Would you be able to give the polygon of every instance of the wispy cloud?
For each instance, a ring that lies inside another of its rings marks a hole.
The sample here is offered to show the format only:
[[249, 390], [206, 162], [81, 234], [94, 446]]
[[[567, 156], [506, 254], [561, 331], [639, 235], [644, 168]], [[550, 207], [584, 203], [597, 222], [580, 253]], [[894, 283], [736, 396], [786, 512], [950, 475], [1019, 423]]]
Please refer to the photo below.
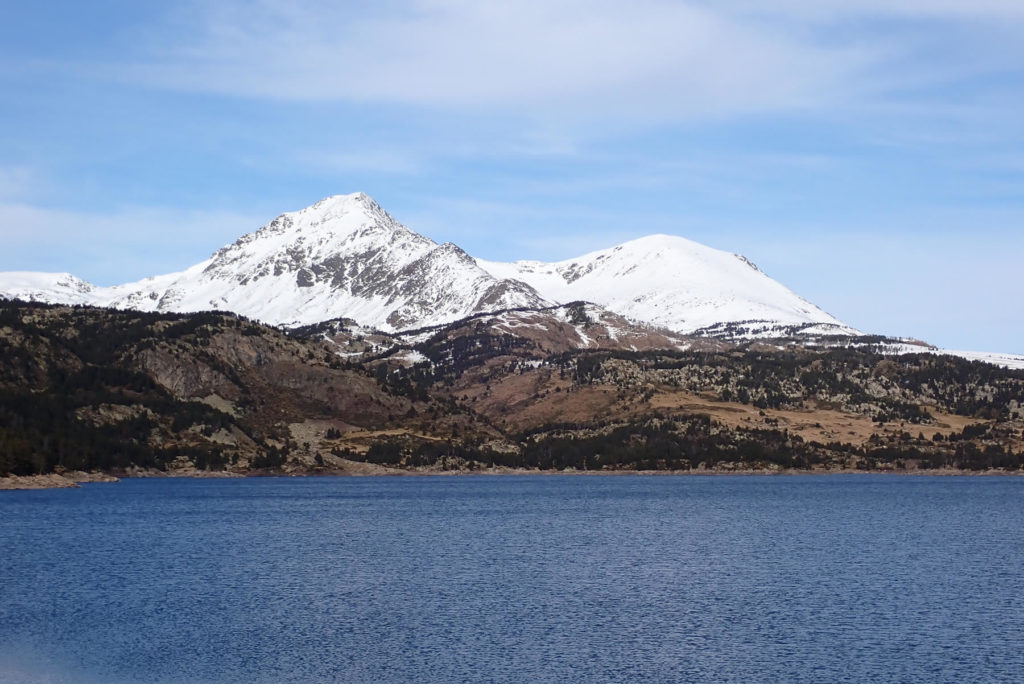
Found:
[[36, 174], [31, 168], [26, 166], [0, 166], [0, 201], [24, 195], [35, 184]]
[[555, 108], [596, 108], [595, 112], [686, 116], [813, 106], [834, 101], [852, 86], [871, 88], [862, 78], [871, 66], [877, 78], [892, 59], [924, 45], [929, 32], [922, 32], [908, 45], [906, 32], [822, 31], [807, 30], [849, 21], [953, 21], [962, 39], [971, 21], [988, 24], [985, 40], [971, 41], [975, 47], [1014, 46], [1011, 32], [994, 41], [991, 28], [1024, 21], [1024, 5], [1016, 1], [910, 0], [895, 3], [876, 0], [782, 1], [768, 4], [743, 0], [677, 2], [638, 0], [627, 7], [610, 0], [526, 0], [482, 3], [469, 0], [403, 0], [375, 5], [340, 4], [313, 0], [220, 1], [200, 2], [159, 35], [146, 37], [151, 44], [166, 46], [135, 67], [137, 76], [159, 86], [278, 99], [384, 101], [430, 106], [480, 107], [515, 106], [527, 113]]
[[917, 19], [938, 18], [970, 19], [984, 21], [1024, 20], [1024, 6], [1016, 0], [902, 0], [895, 2], [884, 0], [817, 0], [811, 3], [800, 0], [777, 0], [771, 3], [765, 3], [754, 0], [720, 0], [715, 4], [765, 14], [780, 14], [819, 21], [842, 19], [859, 16], [892, 16]]
[[183, 269], [206, 258], [218, 248], [257, 228], [270, 218], [223, 211], [186, 210], [161, 207], [128, 207], [108, 212], [91, 212], [56, 209], [12, 202], [0, 202], [0, 242], [5, 246], [0, 258], [0, 270], [66, 271], [73, 267], [79, 270], [74, 274], [98, 284], [107, 285]]
[[352, 149], [344, 151], [320, 148], [303, 150], [293, 155], [296, 164], [319, 171], [336, 172], [360, 172], [370, 174], [404, 175], [420, 173], [425, 170], [425, 161], [413, 153], [391, 149]]
[[522, 0], [518, 2], [477, 2], [470, 0], [415, 0], [370, 7], [322, 2], [267, 0], [255, 4], [231, 0], [198, 4], [188, 15], [179, 15], [179, 32], [159, 37], [166, 48], [133, 67], [133, 77], [161, 87], [277, 99], [391, 102], [427, 107], [497, 109], [525, 116], [687, 118], [813, 106], [842, 96], [849, 75], [873, 58], [867, 51], [818, 44], [770, 26], [740, 20], [698, 3], [638, 0], [627, 7], [610, 0]]

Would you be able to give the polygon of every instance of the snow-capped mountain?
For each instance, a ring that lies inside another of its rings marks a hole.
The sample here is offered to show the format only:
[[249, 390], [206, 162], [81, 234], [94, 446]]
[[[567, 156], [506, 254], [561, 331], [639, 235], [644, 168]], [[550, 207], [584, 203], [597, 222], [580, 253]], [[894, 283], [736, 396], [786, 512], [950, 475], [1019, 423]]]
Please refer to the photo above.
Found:
[[364, 193], [330, 197], [297, 212], [286, 213], [186, 270], [113, 287], [95, 287], [68, 274], [0, 273], [0, 294], [6, 297], [153, 311], [189, 312], [214, 309], [234, 312], [275, 325], [298, 326], [343, 317], [390, 332], [448, 323], [476, 313], [516, 308], [540, 308], [582, 300], [598, 304], [628, 319], [680, 333], [707, 333], [715, 336], [752, 337], [771, 335], [781, 330], [824, 334], [858, 333], [762, 273], [745, 258], [677, 237], [653, 235], [567, 261], [499, 263], [473, 259], [455, 244], [439, 244], [404, 227]]
[[529, 284], [545, 298], [561, 302], [580, 300], [591, 301], [628, 318], [653, 324], [678, 333], [726, 332], [729, 327], [742, 327], [742, 337], [767, 336], [784, 329], [798, 328], [809, 332], [835, 334], [860, 334], [770, 278], [744, 257], [708, 247], [680, 237], [665, 235], [652, 235], [572, 259], [554, 263], [531, 261], [504, 263], [476, 260], [479, 265], [496, 277], [519, 280]]
[[389, 331], [453, 321], [473, 313], [515, 307], [533, 307], [550, 305], [525, 283], [498, 279], [481, 269], [470, 256], [451, 243], [439, 244], [402, 226], [366, 194], [332, 196], [300, 211], [283, 214], [258, 230], [217, 251], [210, 258], [181, 272], [152, 277], [133, 283], [106, 288], [94, 287], [67, 274], [0, 274], [0, 292], [9, 297], [64, 303], [79, 303], [149, 311], [192, 312], [206, 310], [231, 311], [272, 324], [290, 326], [310, 324], [342, 316]]
[[16, 272], [0, 272], [0, 297], [11, 299], [66, 304], [84, 304], [97, 305], [96, 287], [91, 284], [68, 273]]

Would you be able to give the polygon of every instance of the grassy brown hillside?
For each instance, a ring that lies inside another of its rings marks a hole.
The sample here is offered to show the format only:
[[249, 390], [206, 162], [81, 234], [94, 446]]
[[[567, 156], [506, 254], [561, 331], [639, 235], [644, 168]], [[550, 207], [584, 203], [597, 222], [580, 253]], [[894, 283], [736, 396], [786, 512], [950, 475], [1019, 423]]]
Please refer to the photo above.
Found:
[[450, 397], [487, 419], [522, 447], [506, 464], [557, 468], [742, 469], [917, 469], [921, 468], [1020, 469], [1024, 446], [1024, 373], [953, 357], [928, 354], [886, 356], [863, 349], [808, 349], [793, 346], [769, 351], [765, 343], [672, 350], [581, 350], [548, 355], [536, 341], [483, 325], [453, 334], [439, 333], [414, 347], [427, 361], [395, 372], [392, 385], [408, 384], [414, 391]]

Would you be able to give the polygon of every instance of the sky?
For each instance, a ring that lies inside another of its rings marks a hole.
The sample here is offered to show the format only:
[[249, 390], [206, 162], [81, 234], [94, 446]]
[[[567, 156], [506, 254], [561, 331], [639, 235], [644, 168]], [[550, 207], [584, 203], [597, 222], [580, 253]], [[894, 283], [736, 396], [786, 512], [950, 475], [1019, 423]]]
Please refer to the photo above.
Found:
[[915, 337], [946, 348], [1024, 353], [1024, 2], [1017, 0], [685, 0], [521, 0], [235, 1], [0, 2], [0, 270], [69, 271], [101, 286], [184, 269], [275, 217], [334, 194], [365, 191], [409, 228], [483, 258], [561, 260], [652, 233], [674, 234], [747, 256], [768, 274], [840, 319], [866, 332]]

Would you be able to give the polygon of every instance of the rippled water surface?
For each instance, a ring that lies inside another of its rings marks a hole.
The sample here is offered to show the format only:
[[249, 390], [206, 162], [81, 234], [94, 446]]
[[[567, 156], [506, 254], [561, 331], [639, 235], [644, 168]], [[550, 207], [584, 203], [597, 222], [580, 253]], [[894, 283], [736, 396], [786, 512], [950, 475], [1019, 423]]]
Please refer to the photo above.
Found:
[[849, 477], [574, 477], [570, 476], [197, 480], [139, 480], [43, 492], [0, 492], [0, 682], [59, 682], [701, 681], [1024, 682], [1024, 478]]

